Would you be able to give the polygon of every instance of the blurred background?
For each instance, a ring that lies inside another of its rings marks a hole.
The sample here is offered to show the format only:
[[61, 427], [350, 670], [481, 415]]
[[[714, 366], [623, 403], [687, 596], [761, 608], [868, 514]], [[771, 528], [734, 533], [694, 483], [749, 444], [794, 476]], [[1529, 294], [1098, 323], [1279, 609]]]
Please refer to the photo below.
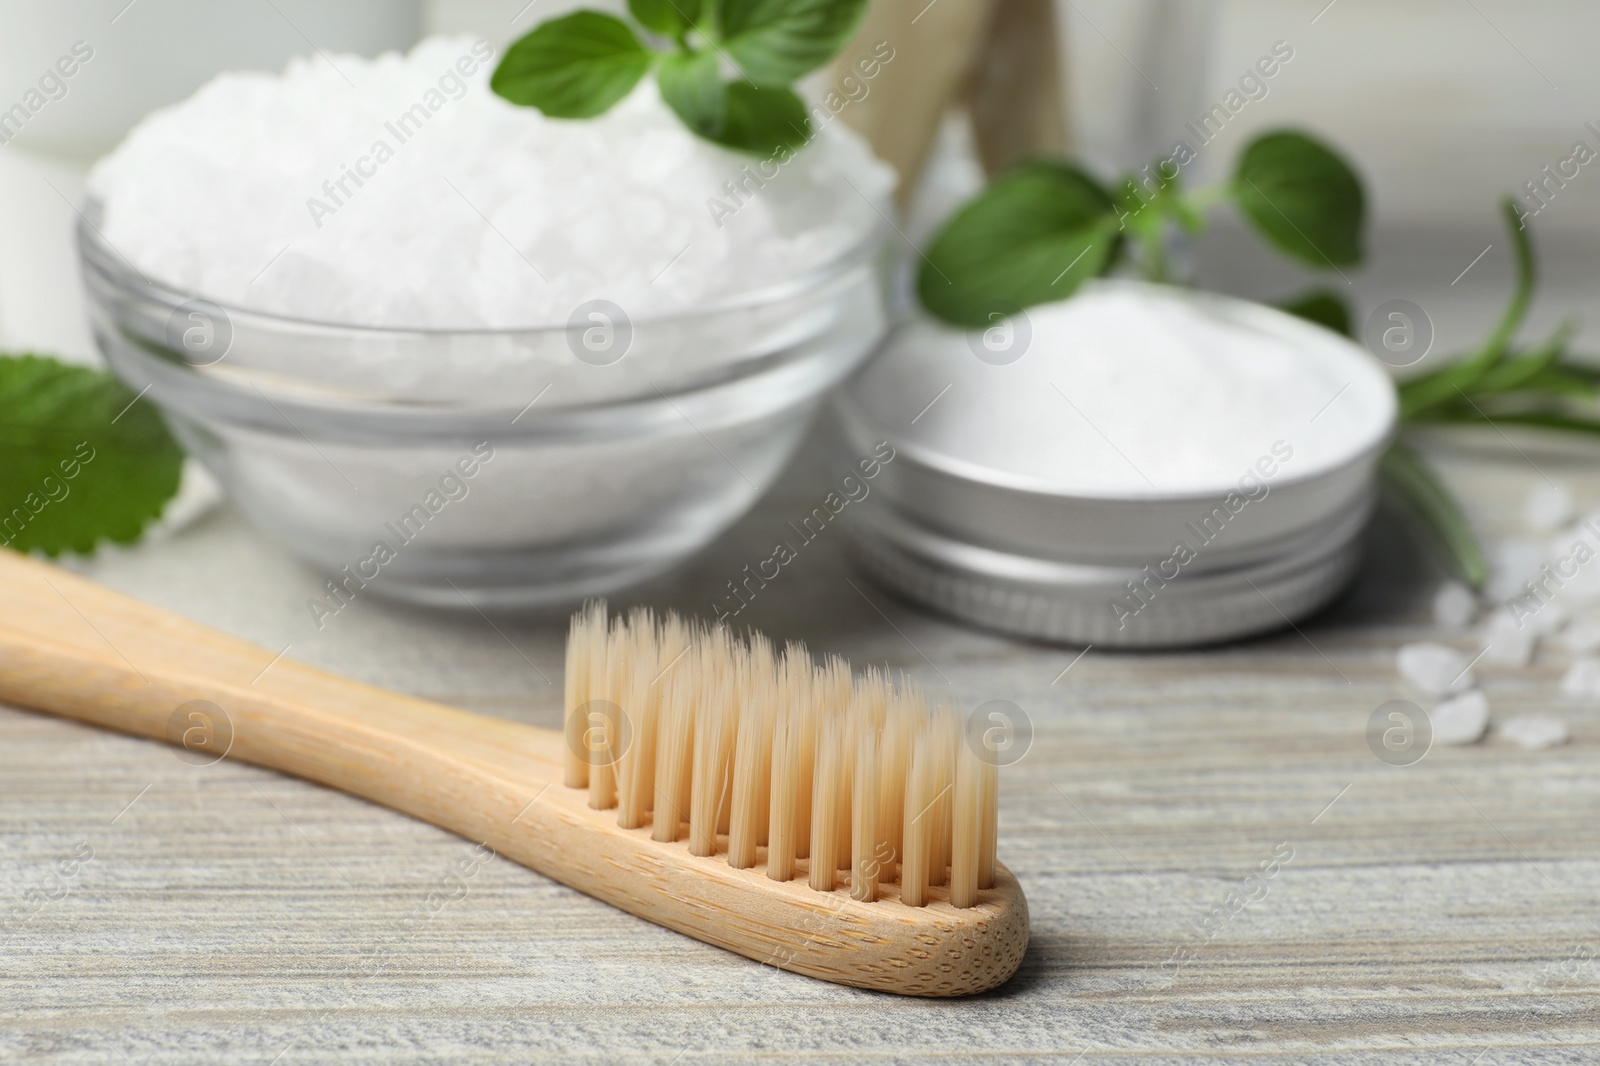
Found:
[[[1186, 177], [1200, 184], [1222, 175], [1253, 132], [1283, 124], [1305, 126], [1342, 148], [1365, 175], [1373, 211], [1372, 250], [1366, 270], [1348, 279], [1359, 317], [1388, 298], [1411, 298], [1433, 317], [1439, 345], [1454, 349], [1481, 337], [1507, 288], [1511, 264], [1495, 204], [1571, 155], [1580, 140], [1599, 150], [1600, 70], [1591, 53], [1600, 33], [1600, 4], [1570, 0], [1052, 0], [1062, 111], [1070, 150], [1107, 175], [1167, 155], [1180, 139], [1199, 151]], [[277, 69], [293, 54], [402, 50], [428, 32], [471, 33], [500, 46], [575, 3], [569, 0], [92, 0], [0, 1], [0, 101], [16, 101], [77, 40], [95, 49], [68, 89], [0, 150], [0, 346], [92, 359], [70, 256], [69, 228], [85, 168], [148, 110], [179, 100], [223, 68]], [[1593, 304], [1600, 266], [1600, 166], [1591, 166], [1560, 188], [1534, 224], [1544, 270], [1533, 333]], [[1258, 250], [1245, 232], [1223, 222], [1194, 250], [1196, 275], [1205, 286], [1262, 298], [1293, 292], [1309, 281]], [[959, 114], [944, 124], [910, 231], [914, 239], [981, 179]], [[1277, 45], [1294, 55], [1203, 149], [1190, 128]], [[932, 25], [941, 14], [933, 0], [905, 32]], [[1599, 326], [1589, 321], [1578, 347], [1593, 348]]]

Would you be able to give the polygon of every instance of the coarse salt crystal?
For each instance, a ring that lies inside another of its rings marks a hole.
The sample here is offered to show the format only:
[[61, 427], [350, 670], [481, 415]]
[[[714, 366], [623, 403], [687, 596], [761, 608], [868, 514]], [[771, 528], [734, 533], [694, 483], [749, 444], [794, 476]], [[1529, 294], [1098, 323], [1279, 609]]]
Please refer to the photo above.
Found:
[[1516, 717], [1502, 723], [1498, 728], [1498, 733], [1525, 749], [1536, 750], [1552, 747], [1566, 742], [1569, 737], [1568, 728], [1562, 720], [1547, 716], [1531, 715]]
[[1540, 604], [1534, 601], [1530, 608], [1524, 609], [1522, 603], [1514, 604], [1511, 610], [1512, 616], [1521, 622], [1523, 628], [1530, 629], [1540, 636], [1549, 636], [1560, 632], [1566, 625], [1570, 617], [1570, 612], [1560, 602], [1550, 601]]
[[1541, 570], [1545, 561], [1545, 546], [1540, 541], [1529, 538], [1515, 537], [1493, 543], [1489, 549], [1489, 579], [1486, 585], [1486, 592], [1493, 601], [1506, 601], [1525, 594], [1527, 584], [1541, 576]]
[[1577, 660], [1571, 665], [1563, 678], [1561, 685], [1563, 693], [1591, 701], [1600, 701], [1600, 659], [1585, 657]]
[[1468, 658], [1454, 649], [1437, 643], [1420, 642], [1402, 645], [1397, 656], [1398, 669], [1403, 678], [1415, 687], [1428, 695], [1437, 697], [1471, 688], [1475, 681]]
[[1492, 612], [1481, 633], [1485, 646], [1483, 661], [1496, 665], [1525, 666], [1532, 660], [1538, 639], [1538, 632], [1530, 626], [1520, 625], [1510, 612], [1502, 608]]
[[1460, 745], [1474, 743], [1484, 734], [1489, 717], [1488, 701], [1482, 692], [1472, 691], [1453, 698], [1438, 705], [1430, 716], [1434, 741], [1447, 745]]
[[1569, 625], [1561, 634], [1561, 641], [1566, 649], [1576, 655], [1586, 655], [1600, 650], [1600, 622], [1590, 618], [1580, 618]]
[[1570, 603], [1590, 603], [1600, 600], [1600, 556], [1600, 543], [1592, 528], [1594, 521], [1592, 517], [1587, 524], [1573, 526], [1550, 540], [1547, 546], [1549, 580], [1542, 573], [1539, 579], [1552, 589], [1558, 588], [1560, 599]]
[[867, 239], [882, 224], [878, 206], [893, 186], [893, 173], [843, 121], [820, 121], [812, 143], [790, 155], [759, 158], [732, 152], [693, 135], [665, 104], [652, 77], [604, 114], [582, 121], [552, 118], [494, 95], [488, 83], [499, 57], [483, 40], [442, 37], [421, 41], [407, 55], [296, 57], [281, 74], [222, 73], [184, 101], [151, 113], [89, 174], [88, 191], [101, 204], [104, 239], [146, 275], [225, 304], [321, 321], [417, 328], [514, 328], [564, 324], [588, 300], [612, 301], [634, 320], [719, 304], [738, 294], [806, 276]]
[[1563, 486], [1541, 481], [1533, 487], [1528, 496], [1524, 508], [1524, 518], [1529, 527], [1538, 532], [1551, 532], [1573, 518], [1573, 501], [1570, 491]]
[[1458, 581], [1451, 581], [1440, 586], [1433, 598], [1432, 607], [1435, 623], [1449, 632], [1457, 632], [1466, 628], [1472, 621], [1477, 611], [1477, 597], [1467, 586]]
[[1594, 535], [1584, 526], [1574, 525], [1553, 534], [1546, 540], [1546, 551], [1548, 558], [1554, 560], [1578, 552], [1592, 554], [1595, 548]]

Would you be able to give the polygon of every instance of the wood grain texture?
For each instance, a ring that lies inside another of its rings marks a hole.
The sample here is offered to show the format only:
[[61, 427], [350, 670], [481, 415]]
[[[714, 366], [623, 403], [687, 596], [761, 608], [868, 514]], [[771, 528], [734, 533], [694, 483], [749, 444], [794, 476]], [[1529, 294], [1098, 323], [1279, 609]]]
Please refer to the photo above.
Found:
[[[1367, 568], [1349, 596], [1323, 616], [1259, 641], [1173, 654], [1115, 654], [1025, 645], [950, 625], [902, 606], [847, 566], [842, 529], [828, 528], [737, 619], [784, 638], [905, 670], [965, 705], [1008, 698], [1033, 719], [1033, 749], [1001, 776], [1001, 857], [1027, 888], [1034, 936], [1018, 975], [1001, 989], [969, 1000], [917, 1000], [827, 985], [757, 964], [643, 922], [505, 860], [480, 861], [462, 839], [354, 798], [240, 763], [188, 766], [168, 747], [25, 711], [0, 711], [0, 914], [21, 901], [82, 843], [94, 850], [55, 898], [0, 935], [0, 1060], [92, 1063], [560, 1061], [606, 1063], [977, 1061], [1175, 1063], [1583, 1063], [1600, 1057], [1600, 825], [1600, 713], [1557, 695], [1566, 653], [1548, 645], [1529, 670], [1478, 667], [1495, 714], [1558, 713], [1572, 728], [1571, 744], [1530, 754], [1495, 737], [1400, 768], [1378, 762], [1363, 736], [1372, 709], [1407, 692], [1394, 673], [1393, 648], [1404, 639], [1436, 638], [1425, 604], [1435, 578], [1386, 524], [1377, 527]], [[386, 687], [548, 729], [560, 720], [560, 654], [565, 619], [440, 616], [359, 600], [318, 631], [303, 604], [320, 583], [226, 513], [173, 541], [96, 561], [95, 577], [263, 646]], [[817, 504], [848, 461], [815, 446], [761, 508], [678, 574], [639, 591], [634, 601], [703, 614], [742, 565], [767, 556], [789, 520]], [[1537, 474], [1503, 447], [1450, 466], [1486, 526], [1508, 528]], [[1529, 454], [1540, 469], [1600, 507], [1594, 460]], [[1258, 899], [1234, 913], [1228, 897], [1283, 844], [1292, 850]]]

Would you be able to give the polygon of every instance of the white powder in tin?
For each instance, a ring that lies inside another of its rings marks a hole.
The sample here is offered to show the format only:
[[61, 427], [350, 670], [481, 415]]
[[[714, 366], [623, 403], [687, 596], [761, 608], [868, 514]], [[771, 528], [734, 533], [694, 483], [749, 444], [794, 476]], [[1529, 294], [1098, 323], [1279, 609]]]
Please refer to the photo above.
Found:
[[[700, 306], [803, 274], [829, 261], [881, 223], [873, 202], [886, 197], [894, 178], [859, 137], [839, 123], [829, 123], [806, 149], [780, 167], [721, 149], [692, 135], [661, 101], [649, 77], [628, 99], [594, 121], [556, 120], [493, 96], [487, 81], [499, 57], [471, 38], [434, 38], [404, 56], [303, 58], [291, 61], [282, 75], [231, 73], [218, 76], [186, 101], [151, 114], [90, 174], [89, 193], [102, 204], [104, 237], [147, 276], [223, 303], [311, 319], [370, 325], [471, 328], [563, 324], [577, 305], [592, 298], [612, 300], [634, 318]], [[738, 210], [713, 218], [712, 198]]]
[[1239, 302], [1142, 283], [1101, 281], [1070, 299], [1029, 309], [1011, 325], [999, 324], [988, 334], [962, 332], [923, 320], [906, 327], [851, 387], [856, 403], [880, 425], [937, 460], [994, 472], [1014, 484], [1046, 491], [1116, 498], [1229, 492], [1280, 441], [1293, 450], [1281, 477], [1299, 479], [1336, 467], [1377, 446], [1395, 417], [1394, 387], [1373, 359], [1327, 331], [1252, 307], [1243, 322]]

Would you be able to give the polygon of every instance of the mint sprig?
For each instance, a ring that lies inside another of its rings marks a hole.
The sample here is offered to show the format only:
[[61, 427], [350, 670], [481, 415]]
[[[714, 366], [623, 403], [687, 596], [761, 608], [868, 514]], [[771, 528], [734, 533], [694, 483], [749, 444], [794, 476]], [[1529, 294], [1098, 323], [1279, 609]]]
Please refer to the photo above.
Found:
[[[1494, 329], [1476, 349], [1452, 360], [1439, 369], [1407, 380], [1399, 386], [1401, 417], [1406, 426], [1450, 425], [1513, 426], [1600, 436], [1600, 361], [1575, 355], [1567, 347], [1576, 330], [1574, 322], [1563, 322], [1545, 341], [1522, 349], [1515, 342], [1532, 300], [1536, 278], [1536, 263], [1531, 236], [1510, 199], [1501, 204], [1515, 254], [1517, 279], [1508, 303]], [[1476, 587], [1487, 573], [1477, 542], [1461, 511], [1438, 508], [1436, 498], [1443, 489], [1418, 485], [1414, 475], [1390, 481], [1432, 533], [1453, 571]]]
[[40, 551], [52, 557], [66, 551], [89, 553], [102, 542], [132, 543], [155, 520], [178, 489], [183, 456], [155, 409], [107, 373], [35, 355], [0, 355], [0, 544], [22, 552]]
[[493, 91], [514, 104], [535, 107], [550, 117], [580, 119], [601, 115], [627, 96], [653, 68], [664, 100], [694, 134], [728, 148], [758, 156], [771, 156], [803, 145], [813, 133], [806, 106], [790, 86], [801, 77], [829, 61], [846, 44], [866, 9], [866, 0], [629, 0], [628, 12], [640, 31], [664, 42], [659, 48], [645, 42], [624, 19], [585, 9], [541, 24], [511, 46], [490, 80]]
[[[1172, 281], [1167, 248], [1175, 230], [1194, 236], [1205, 231], [1209, 209], [1228, 200], [1271, 248], [1314, 268], [1330, 271], [1361, 262], [1365, 204], [1359, 177], [1335, 150], [1302, 131], [1284, 130], [1260, 135], [1245, 148], [1230, 179], [1216, 186], [1184, 191], [1179, 165], [1164, 159], [1103, 189], [1089, 173], [1065, 163], [1033, 161], [1000, 176], [952, 217], [930, 246], [918, 279], [919, 296], [928, 312], [954, 325], [982, 326], [981, 309], [997, 303], [1023, 307], [1067, 297], [1086, 280], [1109, 272], [1119, 264], [1125, 246], [1147, 281]], [[1323, 292], [1288, 306], [1324, 324], [1349, 321], [1349, 312], [1335, 293]]]

